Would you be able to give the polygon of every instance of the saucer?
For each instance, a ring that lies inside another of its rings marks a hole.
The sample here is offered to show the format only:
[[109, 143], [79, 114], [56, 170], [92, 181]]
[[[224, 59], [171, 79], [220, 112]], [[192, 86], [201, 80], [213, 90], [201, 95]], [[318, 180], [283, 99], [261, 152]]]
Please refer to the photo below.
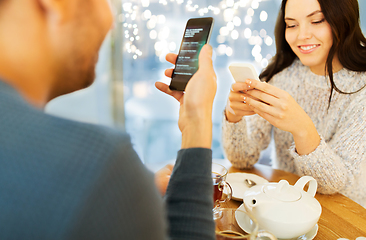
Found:
[[267, 183], [269, 182], [265, 179], [255, 174], [236, 172], [238, 173], [229, 173], [227, 176], [226, 180], [230, 185], [232, 189], [233, 193], [232, 194], [232, 199], [235, 200], [239, 201], [243, 201], [243, 198], [245, 191], [249, 189], [247, 185], [246, 185], [244, 181], [245, 179], [249, 179], [257, 183], [257, 185]]
[[[288, 239], [278, 238], [278, 240], [312, 240], [317, 235], [318, 229], [318, 224], [317, 224], [308, 232], [307, 233], [295, 238], [292, 238]], [[250, 227], [251, 221], [248, 216], [247, 219], [238, 219], [236, 215], [235, 215], [237, 222], [240, 228], [241, 228], [246, 232], [250, 233], [251, 232]], [[244, 205], [242, 204], [237, 208], [243, 211], [246, 211]], [[261, 230], [262, 230], [260, 227], [258, 228]]]

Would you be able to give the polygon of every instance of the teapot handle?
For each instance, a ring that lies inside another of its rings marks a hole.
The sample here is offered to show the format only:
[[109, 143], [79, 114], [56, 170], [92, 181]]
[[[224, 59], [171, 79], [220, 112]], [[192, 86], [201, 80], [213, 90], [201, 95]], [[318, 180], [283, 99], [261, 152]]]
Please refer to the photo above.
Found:
[[307, 192], [308, 193], [313, 197], [315, 196], [317, 188], [317, 182], [313, 177], [309, 176], [303, 176], [298, 180], [294, 186], [295, 187], [301, 190], [303, 190], [306, 184], [309, 182], [309, 186]]

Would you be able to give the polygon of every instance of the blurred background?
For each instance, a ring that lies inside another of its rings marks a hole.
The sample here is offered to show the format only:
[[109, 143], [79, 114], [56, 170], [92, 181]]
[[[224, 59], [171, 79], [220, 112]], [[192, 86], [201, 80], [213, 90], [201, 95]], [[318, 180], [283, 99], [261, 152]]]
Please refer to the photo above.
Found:
[[[128, 0], [111, 0], [115, 18], [115, 26], [105, 40], [101, 49], [96, 71], [96, 80], [91, 87], [56, 99], [49, 103], [46, 108], [47, 113], [74, 120], [113, 127], [129, 133], [136, 151], [144, 163], [148, 165], [164, 163], [175, 159], [177, 152], [180, 148], [181, 134], [177, 125], [179, 105], [176, 100], [156, 90], [154, 84], [157, 80], [169, 84], [170, 80], [164, 76], [164, 70], [173, 66], [165, 61], [165, 55], [170, 52], [178, 53], [186, 22], [190, 18], [213, 16], [215, 23], [210, 42], [214, 49], [214, 65], [218, 80], [217, 94], [214, 102], [213, 119], [213, 158], [220, 159], [225, 158], [221, 144], [221, 125], [223, 113], [230, 87], [233, 81], [228, 69], [229, 64], [235, 62], [248, 62], [254, 65], [258, 73], [267, 65], [270, 58], [275, 54], [274, 27], [281, 0]], [[366, 34], [366, 0], [359, 0], [362, 30]], [[261, 155], [261, 162], [270, 165], [273, 157], [273, 144]]]

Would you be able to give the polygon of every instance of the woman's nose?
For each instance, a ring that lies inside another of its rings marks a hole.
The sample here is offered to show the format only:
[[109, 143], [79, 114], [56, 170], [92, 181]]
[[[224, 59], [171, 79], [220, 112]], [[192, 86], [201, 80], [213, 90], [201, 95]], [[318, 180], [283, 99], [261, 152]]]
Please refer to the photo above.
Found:
[[299, 26], [299, 30], [298, 37], [299, 40], [310, 39], [312, 36], [311, 30], [309, 26], [306, 26], [302, 25], [304, 26]]

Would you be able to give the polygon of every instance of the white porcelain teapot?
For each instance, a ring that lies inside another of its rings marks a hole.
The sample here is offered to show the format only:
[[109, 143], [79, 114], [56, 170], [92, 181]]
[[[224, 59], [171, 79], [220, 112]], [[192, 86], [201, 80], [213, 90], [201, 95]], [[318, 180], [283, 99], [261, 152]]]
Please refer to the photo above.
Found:
[[[261, 229], [264, 229], [272, 233], [278, 238], [294, 238], [302, 235], [310, 231], [315, 225], [319, 219], [322, 211], [320, 203], [314, 198], [317, 188], [317, 182], [313, 177], [307, 176], [303, 176], [298, 180], [294, 186], [290, 185], [285, 179], [277, 183], [267, 183], [260, 185], [254, 186], [247, 190], [244, 194], [243, 200], [245, 209], [253, 215], [257, 220]], [[307, 183], [309, 183], [308, 190], [304, 192], [304, 188]]]

